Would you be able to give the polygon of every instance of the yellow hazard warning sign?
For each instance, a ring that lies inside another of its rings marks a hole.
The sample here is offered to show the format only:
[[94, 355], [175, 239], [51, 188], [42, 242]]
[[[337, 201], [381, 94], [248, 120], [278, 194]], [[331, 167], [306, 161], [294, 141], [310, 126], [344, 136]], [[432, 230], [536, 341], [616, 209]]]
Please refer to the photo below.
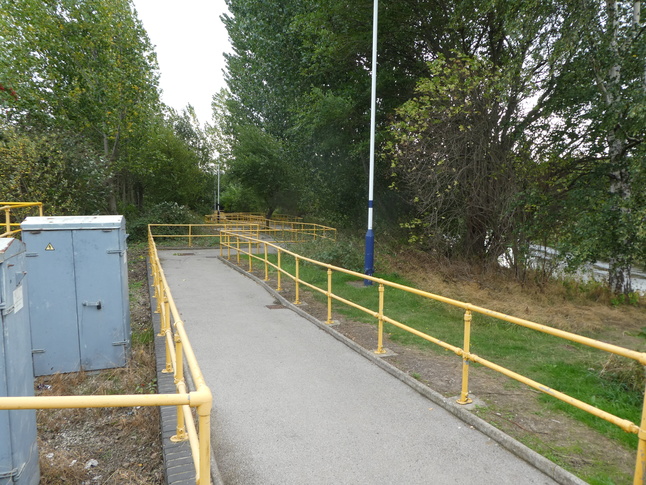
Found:
[[47, 251], [53, 251], [56, 249], [51, 245], [53, 244], [49, 243], [48, 244], [45, 249]]

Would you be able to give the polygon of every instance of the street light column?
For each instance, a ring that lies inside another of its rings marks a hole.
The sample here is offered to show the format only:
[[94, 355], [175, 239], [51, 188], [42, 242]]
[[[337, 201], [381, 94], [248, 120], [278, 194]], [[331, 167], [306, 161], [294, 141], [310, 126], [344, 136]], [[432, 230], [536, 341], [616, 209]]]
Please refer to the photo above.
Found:
[[[374, 240], [375, 242], [373, 227], [374, 193], [375, 136], [376, 126], [376, 87], [377, 65], [377, 35], [378, 13], [378, 0], [374, 0], [373, 11], [373, 28], [372, 51], [372, 73], [371, 96], [370, 160], [369, 179], [368, 208], [368, 226], [365, 241], [365, 247], [364, 274], [371, 276], [374, 274]], [[369, 280], [364, 280], [364, 283], [367, 287], [373, 283]]]

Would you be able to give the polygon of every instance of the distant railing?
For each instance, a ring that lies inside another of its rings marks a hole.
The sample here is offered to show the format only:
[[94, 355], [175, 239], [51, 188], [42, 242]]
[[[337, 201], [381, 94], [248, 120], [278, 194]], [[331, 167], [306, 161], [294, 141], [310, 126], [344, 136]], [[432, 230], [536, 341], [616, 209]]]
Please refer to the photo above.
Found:
[[200, 245], [213, 246], [219, 244], [220, 231], [224, 229], [235, 232], [238, 232], [259, 237], [260, 225], [251, 223], [233, 222], [235, 223], [197, 224], [150, 224], [149, 229], [150, 235], [160, 243], [174, 242], [178, 245], [192, 247], [197, 244]]
[[264, 224], [268, 221], [273, 222], [303, 222], [301, 217], [282, 214], [273, 214], [271, 219], [267, 219], [265, 215], [261, 213], [239, 212], [231, 213], [227, 213], [220, 211], [205, 216], [205, 222], [210, 223], [215, 223], [224, 221], [251, 222], [260, 224]]
[[43, 217], [43, 204], [40, 202], [0, 202], [0, 211], [4, 211], [4, 232], [0, 234], [0, 237], [10, 237], [19, 233], [20, 231], [20, 222], [11, 222], [12, 209], [14, 212], [19, 209], [34, 207], [38, 207], [39, 216]]
[[[337, 301], [366, 313], [377, 320], [378, 325], [376, 354], [385, 353], [383, 346], [383, 330], [385, 322], [437, 345], [463, 358], [461, 394], [457, 402], [461, 404], [470, 403], [469, 392], [469, 368], [471, 362], [475, 362], [611, 423], [628, 433], [636, 434], [639, 438], [633, 485], [643, 485], [646, 474], [646, 393], [644, 399], [640, 425], [618, 417], [476, 355], [470, 352], [472, 314], [476, 313], [497, 319], [637, 361], [642, 365], [646, 365], [646, 353], [642, 353], [522, 319], [385, 280], [320, 262], [294, 253], [268, 241], [237, 233], [223, 231], [221, 235], [221, 255], [230, 259], [234, 254], [238, 264], [245, 262], [249, 272], [253, 271], [254, 261], [261, 265], [265, 281], [269, 281], [270, 268], [276, 271], [276, 290], [281, 292], [283, 276], [293, 281], [295, 294], [294, 304], [300, 304], [300, 288], [306, 287], [325, 296], [327, 301], [327, 324], [332, 324], [332, 302]], [[462, 347], [455, 346], [406, 325], [384, 314], [384, 301], [387, 288], [396, 289], [450, 305], [464, 310], [463, 320], [464, 330]], [[371, 309], [333, 293], [333, 273], [343, 273], [378, 285], [379, 298], [376, 309]], [[327, 285], [321, 288], [300, 278], [300, 267], [303, 261], [327, 270]], [[293, 274], [286, 270], [284, 265], [285, 255], [295, 262]]]
[[262, 223], [245, 222], [238, 219], [209, 224], [150, 224], [149, 227], [152, 235], [159, 244], [166, 244], [170, 241], [178, 246], [199, 247], [208, 247], [219, 246], [222, 232], [241, 234], [259, 239], [266, 240], [276, 243], [298, 243], [321, 239], [337, 240], [336, 229], [318, 224], [297, 222], [268, 220], [262, 219]]

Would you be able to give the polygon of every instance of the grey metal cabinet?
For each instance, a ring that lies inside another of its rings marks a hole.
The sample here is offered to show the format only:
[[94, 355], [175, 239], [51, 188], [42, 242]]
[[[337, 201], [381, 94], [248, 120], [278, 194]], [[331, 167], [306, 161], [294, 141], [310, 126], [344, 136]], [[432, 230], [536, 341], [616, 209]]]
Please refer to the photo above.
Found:
[[[29, 323], [27, 281], [25, 267], [25, 246], [21, 241], [11, 238], [0, 238], [0, 320], [1, 324], [0, 345], [0, 396], [34, 396], [34, 378], [32, 370], [31, 347]], [[11, 484], [22, 484], [37, 485], [40, 478], [36, 433], [36, 410], [0, 410], [0, 485]]]
[[23, 240], [27, 246], [27, 270], [30, 276], [30, 302], [33, 364], [35, 376], [84, 370], [94, 370], [125, 366], [130, 348], [130, 320], [128, 296], [126, 232], [124, 216], [65, 216], [61, 217], [29, 217], [21, 224]]

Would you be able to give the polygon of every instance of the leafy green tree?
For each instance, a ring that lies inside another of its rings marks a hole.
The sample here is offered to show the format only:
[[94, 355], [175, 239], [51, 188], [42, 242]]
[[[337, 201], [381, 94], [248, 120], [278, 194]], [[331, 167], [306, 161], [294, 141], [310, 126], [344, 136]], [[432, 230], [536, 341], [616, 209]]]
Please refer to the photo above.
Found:
[[646, 134], [646, 49], [644, 25], [640, 17], [640, 2], [610, 1], [564, 3], [564, 44], [570, 54], [568, 62], [559, 73], [549, 107], [552, 120], [542, 161], [547, 165], [546, 173], [558, 189], [558, 197], [549, 205], [561, 223], [549, 226], [559, 229], [554, 237], [570, 257], [573, 266], [602, 259], [610, 261], [609, 278], [610, 288], [616, 293], [630, 293], [630, 268], [643, 252], [643, 194], [646, 190], [643, 177], [644, 156], [643, 145]]
[[[602, 256], [611, 259], [611, 285], [618, 291], [626, 291], [627, 271], [643, 244], [643, 161], [645, 52], [644, 29], [639, 12], [640, 2], [552, 0], [544, 1], [461, 0], [439, 3], [428, 0], [386, 0], [380, 1], [378, 79], [378, 153], [389, 140], [388, 156], [377, 158], [377, 200], [408, 226], [416, 225], [436, 247], [491, 262], [510, 246], [521, 265], [531, 242], [560, 243], [574, 263]], [[226, 103], [222, 156], [234, 170], [234, 145], [247, 154], [263, 133], [270, 147], [279, 146], [280, 158], [266, 153], [264, 158], [285, 167], [304, 186], [296, 200], [299, 211], [324, 214], [332, 220], [358, 221], [367, 186], [372, 1], [364, 0], [268, 1], [228, 0], [231, 15], [224, 18], [235, 50], [228, 58], [230, 95]], [[385, 197], [383, 192], [395, 173], [398, 190]]]
[[205, 141], [201, 139], [202, 134], [193, 132], [191, 110], [187, 110], [181, 116], [171, 110], [165, 117], [158, 117], [150, 128], [149, 137], [140, 147], [139, 156], [145, 169], [134, 174], [133, 181], [139, 187], [141, 204], [137, 206], [139, 210], [145, 210], [147, 205], [158, 204], [163, 202], [174, 203], [192, 208], [202, 212], [211, 206], [213, 190], [213, 175], [203, 168], [206, 163], [206, 149], [199, 144]]
[[486, 62], [462, 56], [448, 60], [440, 58], [429, 65], [431, 76], [419, 83], [416, 97], [404, 104], [398, 111], [398, 121], [392, 125], [393, 140], [389, 146], [396, 183], [409, 192], [420, 213], [417, 223], [427, 244], [446, 253], [456, 252], [465, 256], [495, 260], [504, 250], [513, 234], [514, 212], [510, 202], [518, 190], [517, 159], [514, 152], [514, 137], [504, 135], [507, 127], [498, 122], [505, 109], [505, 84], [498, 70]]
[[0, 124], [0, 178], [3, 182], [0, 186], [0, 200], [13, 201], [45, 201], [47, 213], [65, 214], [84, 213], [95, 213], [99, 211], [105, 198], [104, 188], [101, 182], [104, 178], [102, 171], [104, 166], [92, 149], [82, 138], [75, 134], [53, 130], [41, 131], [33, 130], [29, 133], [24, 133], [13, 126]]
[[427, 49], [431, 58], [418, 82], [415, 94], [396, 111], [397, 115], [390, 127], [388, 154], [396, 187], [414, 204], [416, 215], [406, 226], [413, 227], [429, 246], [445, 253], [471, 257], [487, 262], [495, 262], [509, 245], [519, 251], [517, 224], [521, 215], [516, 206], [516, 196], [524, 187], [527, 168], [531, 163], [531, 141], [524, 132], [540, 121], [547, 101], [553, 92], [554, 73], [564, 61], [552, 42], [558, 37], [559, 9], [551, 2], [450, 2], [443, 16], [445, 25], [435, 25], [435, 37], [428, 39]]
[[6, 104], [6, 116], [11, 122], [29, 126], [36, 124], [80, 132], [100, 154], [106, 166], [107, 208], [114, 213], [130, 171], [140, 162], [130, 154], [131, 148], [146, 136], [149, 119], [160, 111], [155, 56], [144, 30], [134, 14], [129, 0], [37, 1], [14, 2], [2, 0], [3, 14], [0, 24], [0, 37], [4, 41], [0, 59], [0, 77], [15, 89], [19, 99], [16, 103]]
[[263, 201], [266, 211], [266, 217], [270, 218], [274, 211], [280, 207], [290, 209], [297, 198], [297, 189], [292, 178], [290, 167], [284, 162], [282, 145], [278, 140], [254, 125], [238, 126], [232, 150], [231, 166], [228, 173], [233, 179], [237, 180], [245, 187], [250, 188]]

